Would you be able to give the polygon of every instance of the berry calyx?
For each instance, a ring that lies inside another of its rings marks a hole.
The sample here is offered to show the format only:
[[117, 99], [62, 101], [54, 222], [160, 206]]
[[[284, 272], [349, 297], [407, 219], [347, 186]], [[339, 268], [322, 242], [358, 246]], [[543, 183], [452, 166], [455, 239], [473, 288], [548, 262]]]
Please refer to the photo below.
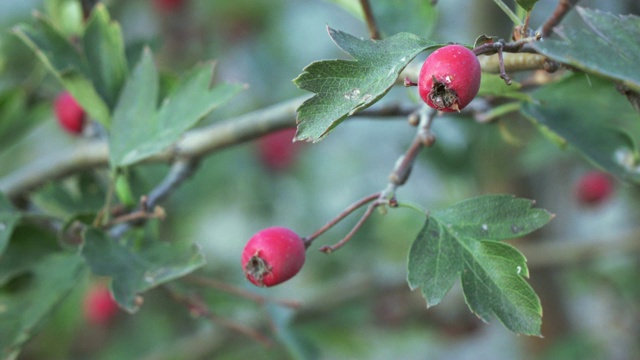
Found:
[[294, 143], [293, 140], [296, 132], [296, 128], [290, 128], [271, 133], [264, 136], [258, 140], [258, 155], [260, 160], [265, 166], [268, 169], [275, 172], [284, 171], [291, 167], [295, 162], [298, 153], [299, 143]]
[[94, 285], [88, 291], [84, 299], [83, 307], [85, 319], [91, 324], [96, 325], [103, 326], [109, 323], [117, 313], [119, 308], [116, 302], [113, 298], [108, 288], [103, 285]]
[[85, 123], [86, 114], [84, 110], [71, 95], [71, 94], [65, 91], [58, 95], [54, 103], [54, 111], [58, 122], [62, 128], [72, 135], [78, 135], [82, 133]]
[[614, 187], [611, 177], [605, 173], [597, 171], [592, 171], [582, 176], [579, 180], [576, 187], [576, 195], [579, 202], [585, 205], [597, 205], [607, 200], [613, 192]]
[[428, 56], [421, 69], [418, 81], [418, 88], [420, 96], [427, 105], [439, 111], [448, 112], [459, 111], [468, 105], [478, 93], [480, 87], [481, 73], [480, 64], [475, 54], [466, 47], [459, 45], [448, 45], [438, 49]]
[[287, 228], [281, 227], [271, 227], [262, 230], [253, 235], [246, 245], [242, 253], [241, 262], [245, 276], [249, 281], [255, 285], [263, 287], [270, 287], [281, 283], [288, 280], [298, 273], [304, 264], [305, 260], [305, 245], [301, 238], [293, 231]]

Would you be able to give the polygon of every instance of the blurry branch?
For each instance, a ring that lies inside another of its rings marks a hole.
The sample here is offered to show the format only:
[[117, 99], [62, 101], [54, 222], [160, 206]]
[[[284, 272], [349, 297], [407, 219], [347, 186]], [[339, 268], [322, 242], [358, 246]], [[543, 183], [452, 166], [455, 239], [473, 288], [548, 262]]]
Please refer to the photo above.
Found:
[[[143, 161], [143, 163], [149, 163], [185, 161], [196, 163], [199, 159], [219, 150], [252, 140], [271, 132], [281, 129], [295, 126], [296, 110], [308, 97], [302, 96], [235, 117], [217, 122], [205, 127], [198, 128], [185, 133], [184, 137], [171, 147]], [[49, 181], [56, 180], [87, 169], [108, 166], [109, 159], [108, 146], [104, 140], [92, 140], [94, 141], [79, 142], [73, 146], [31, 162], [0, 179], [0, 189], [8, 198], [15, 199], [27, 192], [35, 189]], [[354, 116], [385, 117], [410, 114], [416, 107], [395, 104], [387, 105], [381, 104], [359, 112]], [[149, 195], [153, 202], [162, 200], [165, 188], [158, 188], [158, 193]], [[181, 182], [184, 177], [166, 178], [169, 186], [178, 178]]]
[[[207, 126], [187, 132], [182, 139], [173, 146], [160, 153], [148, 158], [143, 162], [171, 162], [176, 159], [198, 159], [217, 150], [254, 139], [267, 133], [280, 129], [294, 126], [296, 110], [307, 97], [300, 97]], [[71, 174], [90, 168], [107, 166], [109, 161], [108, 146], [106, 142], [101, 140], [95, 140], [79, 143], [54, 154], [40, 158], [9, 174], [0, 180], [0, 189], [8, 198], [15, 198], [26, 192], [34, 189], [49, 181], [62, 178]]]
[[549, 37], [554, 29], [562, 20], [571, 9], [577, 4], [579, 0], [559, 0], [557, 6], [552, 14], [546, 21], [542, 26], [540, 33], [543, 38]]
[[369, 0], [360, 0], [360, 2], [365, 18], [370, 36], [371, 40], [376, 40], [381, 39], [380, 33], [375, 20], [371, 6]]

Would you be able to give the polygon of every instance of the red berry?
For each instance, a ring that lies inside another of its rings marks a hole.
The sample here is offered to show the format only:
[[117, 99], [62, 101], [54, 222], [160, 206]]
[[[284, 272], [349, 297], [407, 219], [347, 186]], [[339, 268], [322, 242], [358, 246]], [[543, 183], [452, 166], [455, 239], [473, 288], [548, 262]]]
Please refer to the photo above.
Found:
[[118, 306], [107, 287], [103, 285], [96, 285], [91, 287], [85, 297], [84, 302], [84, 315], [88, 322], [95, 325], [100, 325], [102, 326], [108, 324], [118, 311]]
[[611, 195], [613, 191], [613, 182], [610, 176], [605, 173], [597, 171], [593, 171], [586, 174], [578, 181], [576, 191], [579, 202], [586, 205], [597, 205], [608, 199]]
[[299, 272], [305, 261], [305, 246], [301, 238], [293, 231], [287, 228], [281, 227], [271, 227], [262, 230], [252, 236], [246, 245], [242, 253], [241, 262], [246, 278], [255, 285], [263, 287], [270, 287], [281, 283], [291, 278]]
[[159, 12], [170, 13], [176, 11], [181, 8], [186, 1], [187, 0], [153, 0], [154, 5]]
[[60, 94], [56, 99], [54, 103], [54, 111], [59, 124], [69, 133], [75, 135], [81, 134], [85, 123], [85, 111], [69, 93], [65, 91]]
[[438, 49], [428, 56], [421, 69], [418, 82], [419, 93], [426, 104], [437, 110], [445, 112], [452, 112], [461, 110], [469, 104], [477, 94], [480, 86], [481, 72], [480, 64], [476, 56], [472, 51], [461, 45], [448, 45]]
[[294, 143], [293, 140], [296, 132], [296, 128], [290, 128], [271, 133], [264, 136], [258, 141], [258, 154], [261, 161], [269, 170], [276, 171], [283, 171], [292, 166], [295, 161], [299, 146], [299, 143]]

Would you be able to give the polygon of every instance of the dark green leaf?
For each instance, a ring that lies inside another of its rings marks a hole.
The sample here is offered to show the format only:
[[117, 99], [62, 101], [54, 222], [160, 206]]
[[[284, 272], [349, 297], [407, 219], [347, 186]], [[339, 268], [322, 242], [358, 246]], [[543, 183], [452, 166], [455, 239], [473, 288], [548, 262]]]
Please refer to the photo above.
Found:
[[110, 137], [111, 163], [114, 167], [130, 165], [165, 149], [177, 140], [185, 131], [194, 126], [211, 111], [225, 103], [242, 90], [243, 86], [235, 84], [220, 84], [212, 87], [213, 64], [198, 66], [180, 81], [171, 95], [163, 101], [160, 109], [156, 112], [159, 89], [159, 77], [150, 51], [146, 50], [125, 86], [114, 114], [111, 138]]
[[408, 33], [402, 33], [380, 41], [365, 40], [328, 27], [329, 34], [338, 47], [354, 57], [356, 61], [336, 60], [325, 60], [312, 63], [293, 81], [300, 88], [317, 94], [304, 102], [298, 109], [298, 131], [295, 139], [318, 141], [348, 116], [373, 104], [386, 94], [394, 84], [399, 74], [410, 61], [421, 52], [438, 45]]
[[37, 14], [36, 18], [38, 27], [34, 28], [27, 25], [19, 25], [14, 28], [14, 32], [26, 45], [30, 47], [47, 68], [62, 82], [64, 86], [89, 114], [103, 125], [108, 126], [110, 122], [110, 114], [109, 109], [104, 100], [99, 95], [90, 79], [92, 70], [86, 60], [76, 48], [51, 24], [49, 20]]
[[529, 12], [533, 9], [538, 0], [516, 0], [516, 3], [522, 7], [524, 9]]
[[[585, 157], [604, 169], [621, 178], [635, 182], [640, 182], [640, 163], [638, 163], [638, 153], [635, 143], [640, 135], [640, 125], [639, 116], [625, 99], [618, 94], [613, 84], [600, 78], [581, 75], [574, 75], [560, 82], [543, 87], [531, 94], [537, 102], [523, 104], [523, 114], [536, 123], [540, 124], [564, 139], [582, 153]], [[630, 134], [636, 134], [636, 139], [632, 138]]]
[[10, 239], [0, 259], [0, 286], [3, 286], [13, 278], [27, 271], [33, 267], [45, 257], [60, 250], [55, 234], [49, 231], [46, 231], [38, 227], [26, 225], [14, 226]]
[[51, 111], [49, 106], [42, 104], [28, 104], [27, 93], [23, 88], [15, 88], [6, 91], [0, 94], [0, 151], [8, 148], [17, 142], [33, 128], [44, 119], [50, 117]]
[[19, 288], [15, 289], [10, 289], [6, 286], [0, 289], [0, 309], [2, 309], [2, 316], [0, 316], [0, 352], [3, 358], [18, 351], [20, 346], [34, 335], [34, 329], [42, 322], [44, 318], [71, 290], [82, 276], [86, 268], [81, 257], [74, 254], [55, 253], [50, 254], [31, 265], [28, 269], [27, 277], [23, 278]]
[[488, 195], [462, 201], [448, 208], [433, 212], [431, 216], [447, 225], [449, 232], [459, 237], [468, 237], [476, 239], [501, 240], [516, 238], [523, 236], [542, 227], [552, 219], [553, 215], [543, 209], [531, 208], [536, 202], [525, 199], [519, 199], [509, 195]]
[[192, 244], [178, 243], [154, 242], [152, 246], [146, 247], [142, 250], [135, 250], [131, 246], [107, 237], [104, 232], [93, 228], [88, 230], [85, 235], [85, 243], [82, 253], [93, 272], [98, 275], [112, 277], [111, 289], [117, 302], [124, 308], [130, 312], [136, 312], [140, 305], [135, 299], [139, 294], [161, 284], [185, 275], [204, 265], [204, 258], [199, 249]]
[[493, 314], [512, 332], [539, 336], [542, 312], [539, 300], [535, 293], [523, 279], [529, 275], [524, 256], [511, 246], [495, 241], [524, 235], [545, 225], [553, 216], [545, 210], [532, 208], [532, 201], [505, 195], [490, 195], [467, 200], [431, 214], [411, 247], [408, 264], [408, 283], [413, 290], [420, 287], [429, 307], [438, 304], [453, 285], [457, 277], [461, 276], [465, 298], [471, 310], [487, 322]]
[[519, 251], [510, 245], [504, 243], [492, 241], [468, 241], [466, 249], [462, 253], [464, 261], [464, 268], [461, 279], [466, 302], [472, 311], [485, 321], [489, 321], [493, 313], [511, 331], [528, 335], [540, 335], [542, 311], [540, 300], [524, 278], [529, 276], [525, 258]]
[[91, 16], [86, 27], [82, 40], [84, 52], [87, 60], [91, 68], [90, 76], [96, 89], [109, 108], [114, 109], [118, 95], [126, 78], [128, 70], [128, 66], [125, 54], [124, 44], [119, 25], [111, 20], [104, 4], [99, 3], [92, 9]]
[[13, 209], [13, 207], [8, 199], [3, 195], [5, 194], [0, 193], [0, 259], [2, 259], [5, 250], [13, 233], [15, 227], [18, 223], [21, 217], [19, 213]]
[[531, 43], [535, 49], [554, 60], [567, 64], [584, 71], [618, 81], [636, 91], [640, 91], [640, 73], [637, 68], [640, 61], [640, 17], [633, 15], [618, 16], [612, 14], [580, 7], [575, 7], [583, 22], [576, 25], [569, 25], [556, 28], [557, 37], [551, 38], [544, 41]]

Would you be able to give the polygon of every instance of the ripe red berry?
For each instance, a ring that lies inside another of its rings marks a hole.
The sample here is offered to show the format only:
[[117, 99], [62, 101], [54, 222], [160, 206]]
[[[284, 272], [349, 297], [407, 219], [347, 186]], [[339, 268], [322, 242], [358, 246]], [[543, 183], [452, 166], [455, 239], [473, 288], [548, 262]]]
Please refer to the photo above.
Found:
[[445, 112], [452, 112], [461, 110], [469, 104], [477, 94], [480, 86], [481, 72], [480, 64], [476, 56], [472, 51], [461, 45], [448, 45], [438, 49], [428, 56], [421, 69], [418, 82], [419, 93], [426, 104], [437, 110]]
[[54, 103], [54, 111], [59, 124], [68, 132], [73, 135], [77, 135], [81, 134], [85, 123], [85, 111], [69, 93], [65, 91], [58, 95]]
[[95, 285], [90, 288], [85, 297], [83, 307], [85, 317], [88, 322], [94, 325], [98, 325], [103, 326], [109, 323], [118, 311], [118, 306], [107, 287], [103, 285]]
[[170, 13], [176, 11], [181, 8], [186, 1], [187, 0], [153, 0], [154, 5], [159, 12]]
[[587, 205], [597, 205], [608, 199], [611, 195], [614, 189], [611, 177], [605, 173], [597, 171], [592, 171], [582, 176], [577, 184], [576, 191], [577, 198], [580, 203]]
[[271, 133], [264, 136], [258, 141], [258, 154], [261, 161], [269, 170], [276, 171], [283, 171], [292, 166], [296, 159], [299, 147], [299, 143], [294, 143], [293, 140], [296, 132], [296, 128], [290, 128]]
[[242, 253], [241, 262], [246, 278], [255, 285], [263, 287], [270, 287], [281, 283], [291, 278], [299, 272], [305, 261], [305, 246], [301, 238], [293, 231], [287, 228], [281, 227], [271, 227], [262, 230], [252, 236], [246, 245]]

